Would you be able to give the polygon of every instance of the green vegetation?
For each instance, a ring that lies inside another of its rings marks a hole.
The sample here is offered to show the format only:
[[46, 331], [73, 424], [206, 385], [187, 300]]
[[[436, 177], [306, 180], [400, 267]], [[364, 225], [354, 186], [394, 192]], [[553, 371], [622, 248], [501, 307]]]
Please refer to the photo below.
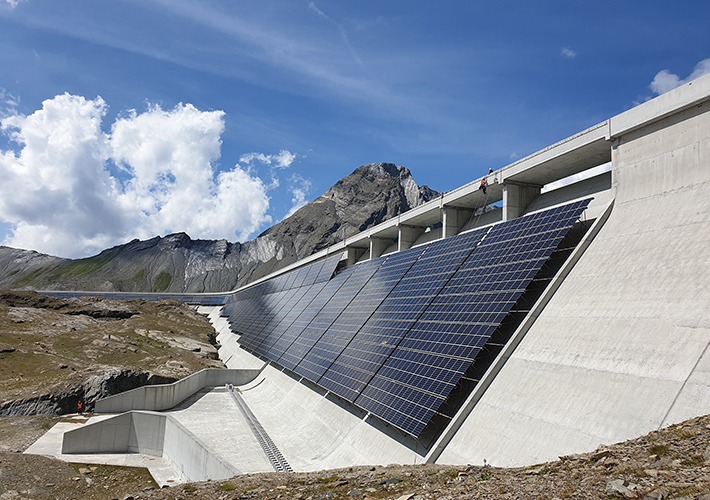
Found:
[[74, 261], [64, 266], [58, 267], [52, 274], [52, 278], [57, 279], [61, 277], [78, 278], [84, 277], [100, 269], [114, 259], [115, 255], [99, 255]]
[[686, 467], [699, 467], [704, 465], [705, 461], [704, 457], [701, 453], [700, 455], [696, 455], [690, 458], [686, 459], [681, 462], [681, 466], [682, 465]]
[[17, 288], [31, 285], [38, 286], [44, 283], [58, 280], [62, 278], [83, 278], [99, 270], [115, 258], [115, 255], [107, 254], [101, 254], [96, 256], [73, 261], [67, 264], [60, 264], [53, 267], [40, 268], [18, 279], [12, 283], [11, 288]]
[[317, 481], [322, 484], [325, 484], [339, 480], [339, 476], [330, 476], [328, 477], [319, 477], [318, 476]]
[[154, 280], [153, 287], [153, 291], [158, 292], [162, 292], [166, 290], [169, 286], [172, 280], [172, 276], [166, 272], [161, 272]]
[[661, 445], [655, 445], [649, 448], [649, 453], [654, 455], [661, 456], [669, 454], [669, 450], [668, 446], [664, 444], [659, 444]]
[[[47, 272], [52, 269], [40, 268], [16, 280], [11, 284], [10, 288], [19, 288], [30, 285], [34, 285], [40, 282], [39, 278], [42, 274]], [[54, 271], [58, 268], [62, 266], [55, 266]]]
[[692, 438], [696, 436], [696, 433], [688, 430], [682, 429], [678, 429], [677, 434], [678, 438], [683, 439], [688, 439]]
[[227, 491], [231, 491], [236, 489], [236, 486], [233, 484], [229, 483], [225, 483], [220, 486], [220, 491], [224, 491], [223, 492]]
[[[213, 361], [191, 350], [190, 340], [208, 343], [208, 336], [214, 332], [207, 320], [182, 303], [176, 301], [150, 302], [137, 300], [117, 308], [122, 311], [129, 310], [134, 312], [132, 317], [124, 319], [101, 318], [97, 319], [84, 315], [72, 315], [45, 308], [0, 306], [0, 346], [5, 352], [0, 353], [0, 393], [5, 394], [5, 400], [27, 397], [41, 393], [58, 384], [76, 384], [86, 370], [95, 370], [96, 366], [117, 366], [163, 374], [176, 369], [191, 373], [212, 365]], [[96, 308], [92, 301], [80, 307]], [[112, 308], [111, 302], [104, 307]], [[29, 302], [29, 306], [40, 304]]]

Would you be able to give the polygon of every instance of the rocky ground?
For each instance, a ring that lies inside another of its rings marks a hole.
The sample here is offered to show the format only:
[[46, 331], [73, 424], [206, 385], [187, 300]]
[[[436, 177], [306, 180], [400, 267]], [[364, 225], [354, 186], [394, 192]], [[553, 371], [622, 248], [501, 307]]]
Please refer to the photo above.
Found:
[[68, 413], [73, 413], [76, 398], [83, 397], [90, 407], [94, 398], [124, 390], [125, 386], [178, 378], [208, 366], [220, 366], [212, 341], [213, 331], [206, 319], [181, 302], [117, 302], [94, 298], [58, 300], [27, 292], [0, 293], [0, 396], [0, 457], [0, 500], [23, 499], [128, 500], [132, 499], [299, 500], [435, 500], [476, 498], [489, 499], [600, 499], [617, 498], [710, 500], [710, 416], [697, 418], [627, 442], [528, 468], [504, 469], [488, 466], [391, 465], [294, 474], [270, 473], [239, 476], [229, 480], [187, 484], [159, 490], [145, 469], [64, 463], [51, 458], [22, 454], [33, 442]]
[[77, 411], [77, 402], [82, 401], [86, 410], [91, 410], [96, 399], [146, 384], [171, 382], [206, 367], [223, 367], [214, 344], [214, 331], [207, 319], [192, 308], [178, 301], [147, 302], [138, 300], [129, 302], [112, 301], [97, 297], [65, 300], [47, 297], [31, 292], [0, 292], [0, 415], [60, 415]]
[[[7, 451], [0, 452], [0, 499], [25, 499], [128, 500], [132, 499], [235, 500], [380, 500], [513, 499], [605, 499], [616, 498], [710, 500], [710, 417], [705, 416], [627, 442], [598, 449], [594, 452], [564, 457], [557, 461], [525, 468], [507, 469], [492, 467], [423, 465], [360, 467], [310, 473], [268, 473], [239, 476], [229, 480], [185, 484], [159, 490], [145, 470], [137, 469], [64, 463], [53, 459]], [[24, 449], [59, 417], [0, 417], [0, 439], [16, 451]]]

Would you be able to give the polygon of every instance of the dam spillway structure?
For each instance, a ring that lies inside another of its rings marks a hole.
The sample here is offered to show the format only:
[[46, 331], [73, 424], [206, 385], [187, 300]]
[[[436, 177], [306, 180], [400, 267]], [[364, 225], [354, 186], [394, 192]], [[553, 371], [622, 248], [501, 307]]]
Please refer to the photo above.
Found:
[[[168, 465], [191, 480], [275, 469], [256, 436], [260, 427], [291, 470], [305, 471], [364, 464], [419, 463], [529, 465], [628, 439], [708, 412], [710, 400], [710, 74], [686, 84], [485, 176], [487, 192], [479, 190], [481, 178], [235, 291], [221, 294], [99, 294], [113, 298], [182, 298], [209, 314], [219, 334], [220, 357], [229, 369], [222, 376], [209, 375], [168, 388], [139, 389], [97, 402], [97, 410], [109, 416], [65, 432], [62, 458], [120, 450], [162, 457]], [[251, 415], [251, 425], [235, 405], [234, 391]], [[88, 292], [45, 292], [59, 297]], [[494, 202], [499, 209], [482, 210]], [[158, 433], [162, 440], [145, 441]]]

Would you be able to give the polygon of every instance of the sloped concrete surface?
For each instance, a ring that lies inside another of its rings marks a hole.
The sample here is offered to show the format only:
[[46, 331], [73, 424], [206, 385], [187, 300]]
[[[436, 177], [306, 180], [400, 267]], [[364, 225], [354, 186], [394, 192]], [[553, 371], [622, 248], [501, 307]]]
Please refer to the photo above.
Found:
[[189, 430], [205, 445], [219, 453], [220, 457], [242, 473], [265, 472], [273, 471], [273, 468], [231, 397], [225, 388], [217, 388], [197, 393], [178, 408], [167, 413]]
[[439, 459], [439, 463], [481, 462], [485, 459], [496, 466], [525, 465], [554, 459], [560, 455], [581, 452], [643, 434], [660, 427], [706, 413], [710, 407], [710, 286], [710, 203], [710, 108], [696, 107], [621, 137], [614, 150], [612, 175], [617, 200], [610, 218]]
[[421, 463], [424, 456], [404, 444], [407, 440], [403, 435], [397, 440], [364, 421], [365, 414], [353, 407], [349, 411], [312, 389], [268, 365], [262, 374], [252, 385], [240, 388], [244, 399], [295, 471], [311, 471], [357, 465], [398, 463], [403, 464]]

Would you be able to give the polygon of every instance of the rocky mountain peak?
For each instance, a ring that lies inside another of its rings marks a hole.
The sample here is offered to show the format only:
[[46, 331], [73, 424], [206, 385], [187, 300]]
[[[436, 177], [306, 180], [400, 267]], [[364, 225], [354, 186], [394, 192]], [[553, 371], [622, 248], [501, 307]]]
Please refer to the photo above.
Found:
[[397, 166], [392, 163], [374, 163], [372, 164], [364, 165], [358, 168], [355, 172], [361, 169], [366, 170], [377, 176], [382, 177], [388, 176], [391, 177], [401, 177], [404, 175], [412, 177], [410, 171], [406, 168], [402, 166]]

